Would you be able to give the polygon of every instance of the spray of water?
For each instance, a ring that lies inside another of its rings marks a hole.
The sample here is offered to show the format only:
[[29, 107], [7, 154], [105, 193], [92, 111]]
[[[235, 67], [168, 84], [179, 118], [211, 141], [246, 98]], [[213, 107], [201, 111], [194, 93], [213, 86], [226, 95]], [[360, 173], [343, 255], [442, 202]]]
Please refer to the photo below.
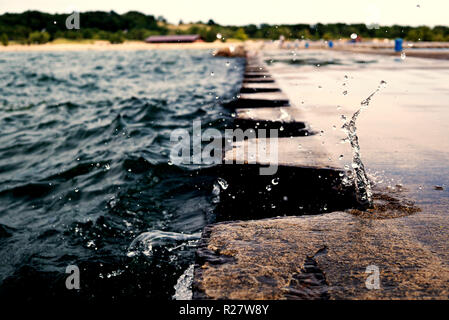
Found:
[[345, 122], [342, 128], [346, 133], [351, 144], [353, 156], [352, 165], [354, 175], [357, 201], [364, 207], [372, 207], [373, 205], [371, 184], [367, 176], [365, 168], [361, 158], [356, 125], [356, 121], [362, 110], [368, 107], [373, 96], [383, 88], [386, 84], [386, 82], [382, 80], [376, 90], [372, 93], [364, 100], [361, 103], [361, 107], [353, 114], [352, 118]]

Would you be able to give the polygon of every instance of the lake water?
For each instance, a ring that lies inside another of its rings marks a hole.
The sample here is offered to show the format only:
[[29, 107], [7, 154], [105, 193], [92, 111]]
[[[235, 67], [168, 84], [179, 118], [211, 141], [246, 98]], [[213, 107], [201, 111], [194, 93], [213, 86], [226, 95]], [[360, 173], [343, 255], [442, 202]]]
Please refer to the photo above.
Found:
[[[128, 250], [134, 238], [147, 231], [192, 234], [199, 233], [207, 222], [212, 207], [211, 188], [217, 177], [212, 173], [198, 173], [197, 168], [170, 165], [170, 133], [177, 128], [192, 129], [192, 121], [201, 119], [203, 126], [222, 129], [231, 118], [221, 105], [234, 98], [240, 87], [243, 59], [214, 58], [209, 51], [154, 50], [150, 51], [56, 52], [0, 53], [0, 298], [16, 299], [74, 298], [89, 301], [158, 298], [170, 299], [175, 292], [176, 281], [192, 262], [194, 257], [194, 239], [178, 247], [176, 237], [168, 244], [163, 243], [149, 251], [130, 256]], [[80, 270], [82, 291], [67, 290], [65, 285], [67, 265], [77, 265]]]

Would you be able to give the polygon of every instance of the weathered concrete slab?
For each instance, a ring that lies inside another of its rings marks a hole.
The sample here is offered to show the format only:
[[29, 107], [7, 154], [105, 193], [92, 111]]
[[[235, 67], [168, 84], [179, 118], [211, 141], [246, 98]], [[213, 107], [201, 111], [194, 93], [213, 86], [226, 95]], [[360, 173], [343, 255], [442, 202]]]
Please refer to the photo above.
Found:
[[256, 163], [262, 165], [266, 165], [291, 166], [303, 168], [316, 168], [314, 169], [327, 168], [341, 170], [342, 166], [338, 160], [331, 157], [324, 148], [319, 139], [315, 136], [306, 136], [302, 137], [295, 137], [272, 139], [268, 138], [264, 139], [257, 138], [234, 142], [232, 149], [226, 151], [224, 157], [224, 161], [244, 164], [245, 163]]
[[237, 106], [244, 107], [255, 107], [259, 108], [262, 107], [266, 107], [285, 106], [289, 104], [289, 99], [284, 93], [280, 92], [258, 92], [254, 93], [241, 93], [236, 103]]
[[246, 66], [245, 71], [249, 73], [268, 73], [268, 71], [265, 67], [256, 65], [252, 65], [250, 66]]
[[245, 72], [244, 74], [244, 78], [261, 78], [259, 77], [267, 78], [271, 78], [271, 76], [268, 72], [262, 73], [264, 72]]
[[272, 78], [267, 78], [262, 77], [258, 78], [245, 78], [243, 79], [243, 83], [273, 83], [276, 81]]
[[292, 107], [275, 107], [271, 108], [244, 108], [236, 109], [236, 119], [241, 119], [259, 121], [268, 121], [285, 122], [283, 123], [292, 122], [304, 122], [304, 114], [300, 109]]
[[280, 137], [305, 136], [311, 134], [311, 131], [304, 120], [304, 115], [298, 108], [290, 107], [274, 107], [270, 108], [258, 108], [236, 109], [236, 116], [234, 122], [237, 127], [246, 130], [250, 128], [255, 129], [267, 129], [267, 133], [269, 129], [277, 129], [279, 138]]
[[[205, 228], [198, 252], [193, 284], [194, 298], [199, 299], [390, 299], [449, 299], [449, 269], [446, 246], [430, 246], [416, 235], [411, 225], [426, 225], [434, 239], [447, 239], [448, 221], [434, 216], [416, 214], [412, 216], [383, 220], [367, 219], [342, 212], [335, 212], [316, 216], [288, 217], [253, 221], [219, 223]], [[365, 272], [369, 266], [379, 269], [380, 289], [367, 289], [365, 282], [370, 274]]]
[[280, 91], [280, 89], [277, 84], [273, 83], [243, 83], [240, 92], [243, 93], [267, 92], [275, 92]]

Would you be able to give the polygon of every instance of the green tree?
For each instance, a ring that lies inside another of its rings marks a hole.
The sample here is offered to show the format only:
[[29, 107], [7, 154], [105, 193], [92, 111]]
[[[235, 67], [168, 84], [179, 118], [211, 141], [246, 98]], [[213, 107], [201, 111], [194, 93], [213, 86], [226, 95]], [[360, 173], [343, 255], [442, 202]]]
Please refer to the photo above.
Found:
[[112, 33], [110, 34], [108, 39], [111, 44], [119, 44], [124, 42], [125, 40], [125, 38], [122, 32], [115, 32], [117, 33]]
[[332, 33], [328, 32], [327, 32], [325, 33], [324, 33], [322, 38], [325, 40], [330, 40], [334, 38], [334, 35]]
[[217, 39], [216, 36], [217, 33], [215, 29], [213, 28], [202, 28], [199, 33], [202, 38], [207, 42], [213, 42]]
[[431, 41], [433, 40], [433, 36], [432, 32], [430, 28], [426, 26], [419, 26], [419, 27], [412, 29], [408, 32], [406, 37], [408, 40], [415, 41]]
[[244, 41], [248, 39], [248, 35], [245, 32], [243, 28], [239, 28], [234, 34], [233, 37], [236, 39]]
[[3, 46], [7, 46], [9, 44], [9, 40], [7, 35], [4, 33], [2, 34], [1, 34], [0, 38], [0, 42], [1, 42]]
[[311, 37], [311, 35], [308, 29], [302, 29], [304, 30], [300, 30], [297, 34], [297, 38], [300, 39], [310, 39]]
[[43, 32], [36, 31], [30, 33], [28, 39], [28, 43], [33, 44], [43, 44], [47, 43], [50, 39], [50, 36], [48, 32], [43, 31]]

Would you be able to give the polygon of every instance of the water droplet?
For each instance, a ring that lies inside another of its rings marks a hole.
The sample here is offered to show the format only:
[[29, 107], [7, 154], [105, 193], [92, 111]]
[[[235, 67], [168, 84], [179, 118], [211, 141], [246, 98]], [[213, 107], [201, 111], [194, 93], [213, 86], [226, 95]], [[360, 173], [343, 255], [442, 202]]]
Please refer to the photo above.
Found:
[[226, 63], [227, 68], [228, 67], [230, 66], [230, 62], [228, 60]]
[[346, 89], [344, 92], [343, 90], [343, 95], [347, 95], [348, 91]]
[[76, 187], [74, 191], [76, 192], [74, 193], [76, 193], [80, 192], [79, 191], [78, 187], [77, 189]]
[[271, 191], [272, 190], [272, 186], [271, 185], [267, 185], [266, 188], [267, 191]]
[[213, 77], [214, 76], [214, 72], [211, 72], [210, 75], [211, 76]]
[[350, 36], [351, 39], [355, 40], [357, 38], [357, 34], [356, 33], [352, 33]]
[[273, 185], [277, 185], [279, 182], [279, 178], [273, 178], [275, 179], [271, 179], [273, 180], [271, 181]]
[[337, 107], [337, 110], [341, 110], [342, 108], [339, 104]]
[[218, 178], [217, 181], [219, 185], [220, 185], [223, 190], [226, 190], [227, 189], [229, 185], [227, 181], [221, 178]]
[[170, 160], [169, 159], [167, 163], [169, 166], [173, 165], [173, 162]]
[[345, 157], [342, 155], [341, 155], [339, 156], [339, 160], [341, 160]]

